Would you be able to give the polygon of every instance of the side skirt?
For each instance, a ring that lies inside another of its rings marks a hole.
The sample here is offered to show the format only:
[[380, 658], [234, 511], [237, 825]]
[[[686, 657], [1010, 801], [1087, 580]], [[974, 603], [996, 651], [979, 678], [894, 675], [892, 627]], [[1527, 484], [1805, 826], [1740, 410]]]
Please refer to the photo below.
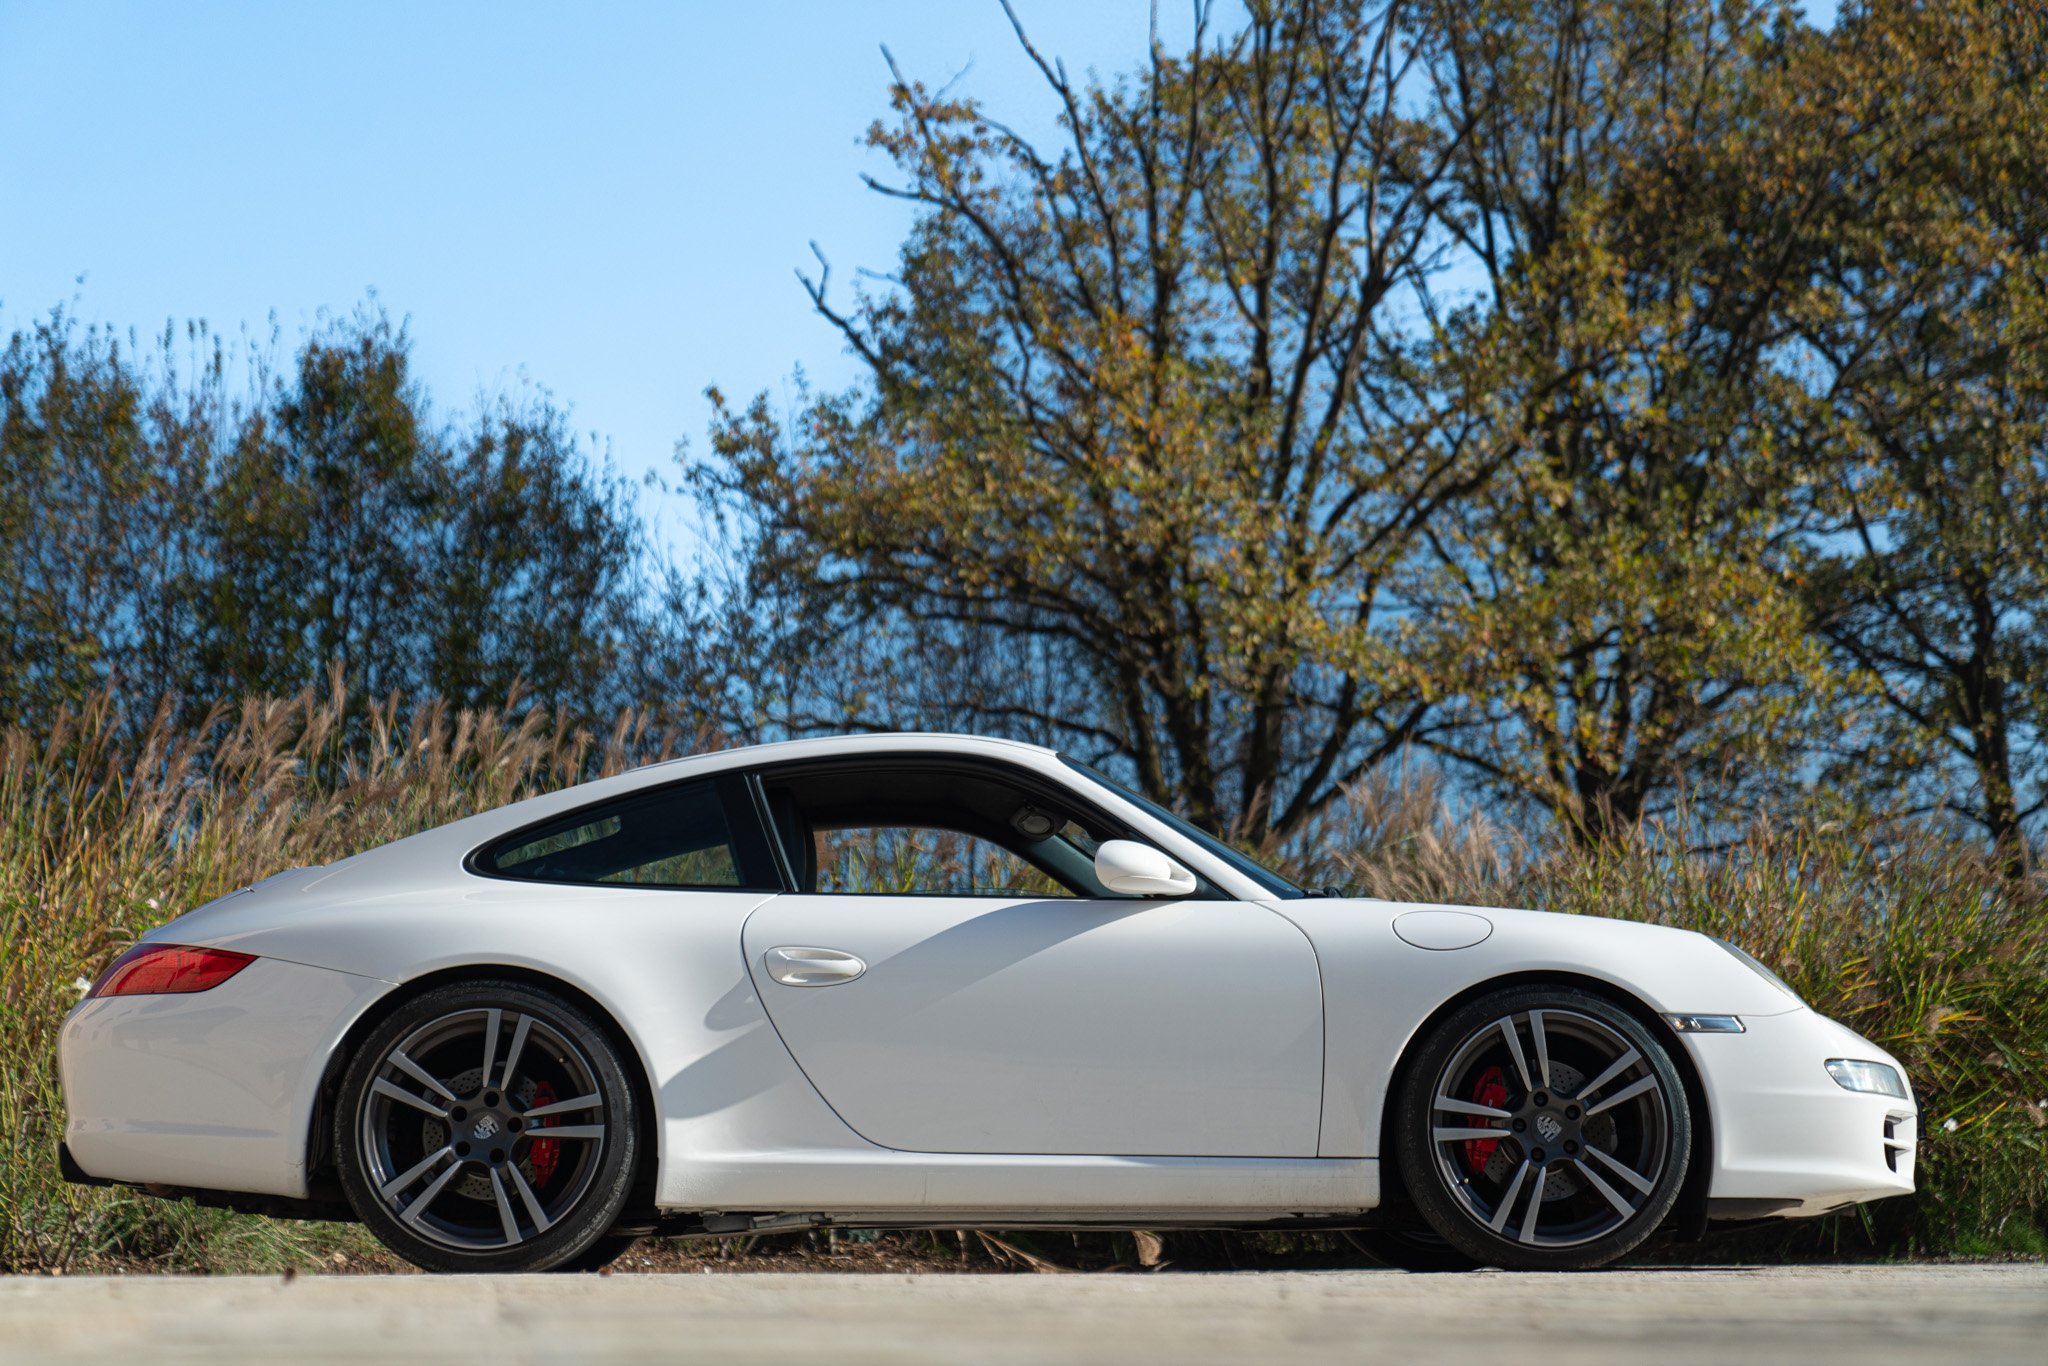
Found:
[[1353, 1218], [1380, 1203], [1380, 1165], [1375, 1159], [1158, 1157], [917, 1153], [876, 1149], [696, 1156], [662, 1174], [661, 1208], [711, 1217], [757, 1212], [859, 1226], [1023, 1227], [1029, 1225], [1128, 1227], [1232, 1225], [1336, 1216]]
[[650, 1223], [623, 1226], [617, 1231], [685, 1238], [716, 1238], [767, 1233], [835, 1228], [905, 1231], [979, 1229], [993, 1231], [1100, 1232], [1175, 1229], [1296, 1232], [1352, 1230], [1371, 1225], [1372, 1213], [1364, 1210], [1264, 1218], [1242, 1211], [1218, 1211], [1211, 1214], [1133, 1212], [1107, 1217], [1098, 1214], [1076, 1215], [1042, 1210], [1003, 1212], [978, 1209], [957, 1211], [863, 1211], [855, 1213], [768, 1213], [692, 1214], [669, 1211]]

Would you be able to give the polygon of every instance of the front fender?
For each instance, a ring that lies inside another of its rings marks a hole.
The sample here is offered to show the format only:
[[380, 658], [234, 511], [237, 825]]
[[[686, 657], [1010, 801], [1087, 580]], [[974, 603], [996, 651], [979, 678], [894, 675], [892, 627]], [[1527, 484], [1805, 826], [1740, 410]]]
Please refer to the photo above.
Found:
[[[1325, 992], [1325, 1093], [1319, 1154], [1325, 1157], [1376, 1157], [1388, 1091], [1401, 1058], [1423, 1023], [1447, 1001], [1497, 980], [1549, 973], [1599, 982], [1661, 1014], [1686, 1013], [1770, 1016], [1802, 1010], [1801, 1004], [1703, 935], [1663, 926], [1559, 913], [1313, 898], [1272, 903], [1273, 909], [1297, 922], [1317, 948]], [[1491, 934], [1465, 947], [1433, 950], [1407, 942], [1393, 930], [1394, 919], [1419, 910], [1441, 910], [1480, 916], [1492, 924]]]

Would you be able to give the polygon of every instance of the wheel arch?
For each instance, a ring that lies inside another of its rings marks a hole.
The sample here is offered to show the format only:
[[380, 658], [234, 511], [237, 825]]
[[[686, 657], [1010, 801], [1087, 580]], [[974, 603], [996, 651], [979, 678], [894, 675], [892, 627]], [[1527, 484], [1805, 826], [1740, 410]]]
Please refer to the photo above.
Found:
[[1707, 1198], [1713, 1167], [1715, 1125], [1708, 1098], [1694, 1058], [1662, 1015], [1627, 988], [1602, 977], [1552, 969], [1507, 972], [1472, 984], [1447, 998], [1408, 1034], [1391, 1073], [1380, 1115], [1379, 1157], [1384, 1206], [1397, 1211], [1406, 1204], [1393, 1140], [1394, 1100], [1405, 1084], [1422, 1042], [1441, 1021], [1471, 1002], [1501, 989], [1528, 986], [1565, 986], [1587, 991], [1630, 1013], [1664, 1043], [1685, 1088], [1693, 1129], [1693, 1141], [1684, 1183], [1669, 1222], [1690, 1242], [1705, 1234]]
[[631, 1064], [625, 1070], [638, 1102], [638, 1141], [646, 1157], [636, 1175], [631, 1215], [652, 1218], [661, 1161], [661, 1126], [656, 1108], [657, 1090], [644, 1052], [610, 1009], [579, 985], [551, 973], [528, 966], [494, 962], [479, 962], [438, 968], [395, 985], [365, 1008], [344, 1032], [326, 1060], [304, 1139], [309, 1190], [341, 1195], [331, 1138], [331, 1122], [344, 1072], [363, 1040], [398, 1008], [427, 991], [452, 984], [483, 979], [508, 980], [561, 995], [586, 1012]]

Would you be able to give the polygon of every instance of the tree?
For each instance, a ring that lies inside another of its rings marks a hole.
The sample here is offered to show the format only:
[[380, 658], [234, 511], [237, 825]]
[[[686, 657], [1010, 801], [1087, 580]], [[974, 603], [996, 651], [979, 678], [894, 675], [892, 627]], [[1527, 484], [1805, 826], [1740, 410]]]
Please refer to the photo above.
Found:
[[1438, 702], [1395, 589], [1420, 527], [1484, 476], [1461, 444], [1434, 440], [1405, 326], [1439, 252], [1438, 202], [1463, 132], [1415, 118], [1407, 107], [1432, 23], [1416, 5], [1254, 0], [1242, 31], [1218, 37], [1202, 4], [1189, 50], [1170, 56], [1155, 38], [1146, 68], [1116, 85], [1079, 85], [1017, 33], [1065, 111], [1059, 148], [1035, 147], [975, 103], [895, 77], [892, 120], [870, 132], [902, 178], [875, 188], [920, 210], [891, 288], [836, 304], [822, 275], [809, 283], [817, 306], [868, 366], [870, 384], [849, 393], [810, 397], [787, 425], [763, 401], [721, 410], [700, 480], [760, 525], [758, 580], [788, 593], [826, 641], [852, 639], [909, 662], [913, 716], [950, 712], [1127, 762], [1146, 791], [1181, 801], [1195, 819], [1263, 843], [1293, 834], [1353, 781], [1428, 732]]
[[1795, 393], [1775, 365], [1785, 334], [1780, 311], [1803, 281], [1805, 226], [1816, 214], [1815, 192], [1781, 174], [1794, 152], [1771, 122], [1772, 94], [1790, 48], [1807, 39], [1778, 8], [1730, 0], [1480, 0], [1453, 6], [1434, 57], [1446, 124], [1473, 126], [1452, 166], [1456, 194], [1446, 216], [1482, 289], [1441, 324], [1439, 380], [1460, 440], [1486, 448], [1497, 474], [1442, 510], [1428, 530], [1437, 565], [1416, 596], [1447, 657], [1462, 722], [1427, 741], [1510, 797], [1539, 805], [1588, 838], [1629, 827], [1689, 784], [1729, 795], [1794, 763], [1817, 670], [1787, 515], [1795, 478], [1776, 429]]
[[456, 445], [446, 469], [446, 505], [434, 555], [439, 570], [424, 666], [430, 691], [463, 706], [500, 705], [518, 689], [549, 708], [584, 717], [604, 717], [632, 701], [674, 704], [676, 700], [635, 696], [626, 655], [643, 609], [643, 534], [623, 484], [583, 461], [560, 413], [544, 403], [518, 407], [503, 402]]
[[538, 701], [584, 717], [607, 715], [626, 700], [623, 642], [639, 605], [640, 540], [626, 490], [615, 478], [586, 464], [561, 414], [544, 401], [499, 400], [466, 432], [441, 425], [409, 375], [409, 341], [380, 317], [361, 317], [308, 342], [298, 355], [294, 380], [245, 425], [214, 493], [217, 565], [211, 583], [212, 633], [204, 665], [215, 695], [291, 692], [333, 666], [367, 696], [441, 697], [462, 705], [501, 703], [519, 687]]
[[408, 342], [381, 319], [310, 341], [297, 356], [294, 380], [245, 425], [225, 463], [214, 497], [217, 537], [210, 591], [210, 629], [202, 665], [213, 695], [289, 694], [335, 665], [354, 688], [377, 697], [420, 687], [420, 599], [434, 588], [432, 535], [443, 506], [439, 496], [440, 454], [420, 412], [424, 400], [408, 380]]
[[40, 718], [109, 685], [148, 704], [173, 693], [195, 717], [221, 699], [294, 693], [338, 668], [356, 695], [497, 705], [515, 692], [582, 718], [605, 716], [640, 696], [628, 650], [640, 634], [643, 546], [627, 489], [583, 458], [561, 415], [544, 400], [499, 399], [466, 431], [441, 423], [409, 375], [409, 340], [380, 316], [362, 313], [307, 340], [282, 378], [258, 355], [250, 364], [251, 399], [229, 396], [230, 356], [202, 326], [185, 334], [193, 361], [185, 374], [172, 330], [141, 358], [99, 330], [79, 330], [59, 311], [0, 350], [0, 704], [11, 719]]
[[1800, 316], [1823, 430], [1813, 467], [1812, 529], [1823, 560], [1818, 585], [1821, 629], [1845, 672], [1874, 703], [1838, 766], [1853, 781], [1974, 822], [2015, 869], [2026, 864], [2028, 824], [2048, 808], [2048, 424], [2048, 82], [2048, 17], [2029, 6], [1878, 3], [1845, 15], [1810, 101], [1824, 116], [1835, 218], [1814, 266], [1821, 288]]
[[188, 678], [200, 624], [206, 512], [202, 490], [213, 466], [225, 393], [220, 347], [202, 327], [191, 328], [186, 337], [198, 361], [189, 379], [177, 369], [175, 334], [168, 328], [150, 353], [98, 329], [80, 329], [62, 309], [10, 339], [0, 357], [0, 714], [17, 721], [75, 702], [113, 678], [160, 681]]

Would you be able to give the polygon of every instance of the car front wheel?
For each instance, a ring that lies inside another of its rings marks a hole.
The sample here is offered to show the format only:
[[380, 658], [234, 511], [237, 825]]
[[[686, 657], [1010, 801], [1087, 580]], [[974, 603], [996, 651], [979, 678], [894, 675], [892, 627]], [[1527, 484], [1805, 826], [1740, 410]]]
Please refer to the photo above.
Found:
[[610, 1231], [627, 1209], [638, 1159], [636, 1102], [618, 1048], [580, 1007], [554, 993], [512, 981], [479, 981], [434, 988], [403, 1004], [369, 1033], [346, 1070], [336, 1111], [335, 1144], [343, 1187], [356, 1213], [390, 1249], [426, 1270], [446, 1272], [507, 1272], [573, 1268], [611, 1246]]
[[1667, 1217], [1681, 1192], [1691, 1154], [1692, 1123], [1684, 1086], [1665, 1046], [1641, 1020], [1601, 996], [1562, 986], [1508, 988], [1462, 1007], [1431, 1031], [1407, 1071], [1396, 1104], [1395, 1154], [1404, 1186], [1423, 1218], [1448, 1244], [1483, 1264], [1515, 1269], [1579, 1269], [1609, 1264], [1639, 1246]]

